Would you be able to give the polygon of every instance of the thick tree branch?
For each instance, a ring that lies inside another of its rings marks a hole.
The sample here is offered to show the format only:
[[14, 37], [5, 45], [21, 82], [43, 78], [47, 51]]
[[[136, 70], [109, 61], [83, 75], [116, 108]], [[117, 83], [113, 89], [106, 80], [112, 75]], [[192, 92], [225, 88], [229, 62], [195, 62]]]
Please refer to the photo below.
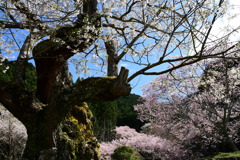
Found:
[[[52, 91], [53, 85], [59, 72], [61, 68], [70, 57], [79, 52], [82, 52], [90, 46], [94, 41], [99, 33], [98, 29], [100, 21], [96, 14], [97, 0], [86, 0], [83, 5], [87, 8], [84, 8], [83, 13], [79, 14], [77, 22], [72, 26], [67, 27], [63, 27], [57, 30], [55, 35], [52, 39], [44, 40], [34, 47], [33, 51], [34, 59], [36, 64], [37, 74], [38, 75], [37, 80], [37, 93], [40, 100], [44, 103], [48, 103]], [[84, 22], [84, 18], [88, 18], [88, 23]]]
[[118, 55], [116, 45], [114, 41], [115, 40], [109, 40], [111, 41], [106, 41], [104, 42], [105, 44], [106, 49], [108, 57], [108, 68], [107, 75], [110, 76], [116, 76], [117, 78], [118, 74], [118, 63], [119, 61], [117, 59]]
[[16, 83], [23, 84], [25, 80], [25, 74], [26, 68], [28, 61], [28, 59], [30, 55], [32, 48], [32, 47], [35, 43], [37, 40], [37, 36], [33, 34], [29, 34], [31, 35], [28, 35], [23, 44], [20, 50], [20, 52], [17, 59], [16, 64], [14, 76], [14, 80]]
[[[122, 67], [118, 77], [117, 78], [113, 77], [94, 77], [88, 78], [82, 81], [81, 81], [77, 84], [71, 89], [72, 94], [68, 94], [60, 93], [66, 98], [61, 98], [66, 100], [68, 104], [67, 106], [72, 106], [68, 103], [70, 103], [73, 105], [78, 104], [83, 102], [104, 101], [108, 101], [116, 99], [120, 97], [121, 96], [126, 96], [130, 94], [131, 88], [129, 84], [127, 82], [128, 70], [123, 67]], [[62, 91], [65, 92], [67, 91]]]
[[50, 97], [54, 82], [55, 82], [56, 78], [56, 77], [62, 66], [67, 60], [69, 58], [74, 54], [71, 49], [69, 49], [65, 46], [61, 46], [61, 44], [54, 42], [50, 40], [46, 40], [41, 42], [36, 46], [35, 46], [33, 50], [33, 54], [36, 66], [37, 76], [38, 74], [37, 81], [37, 93], [38, 97], [43, 103], [47, 103]]
[[27, 91], [23, 89], [20, 85], [12, 83], [13, 82], [8, 82], [1, 80], [0, 81], [0, 85], [1, 83], [0, 90], [0, 103], [5, 107], [17, 118], [25, 124], [31, 123], [29, 122], [32, 121], [36, 120], [38, 112], [41, 111], [44, 105], [37, 100], [32, 92]]
[[8, 28], [23, 29], [30, 29], [30, 26], [26, 24], [22, 23], [15, 22], [11, 22], [0, 20], [0, 27], [3, 28]]

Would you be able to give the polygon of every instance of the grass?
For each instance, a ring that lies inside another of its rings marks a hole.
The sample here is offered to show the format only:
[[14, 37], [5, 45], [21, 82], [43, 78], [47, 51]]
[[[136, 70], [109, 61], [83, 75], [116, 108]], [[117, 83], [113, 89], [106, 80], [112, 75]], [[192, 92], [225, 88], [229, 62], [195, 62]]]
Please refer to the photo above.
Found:
[[223, 159], [234, 158], [238, 158], [236, 159], [240, 160], [240, 151], [235, 151], [237, 152], [233, 152], [225, 153], [221, 152], [211, 156], [205, 157], [204, 160], [212, 160]]

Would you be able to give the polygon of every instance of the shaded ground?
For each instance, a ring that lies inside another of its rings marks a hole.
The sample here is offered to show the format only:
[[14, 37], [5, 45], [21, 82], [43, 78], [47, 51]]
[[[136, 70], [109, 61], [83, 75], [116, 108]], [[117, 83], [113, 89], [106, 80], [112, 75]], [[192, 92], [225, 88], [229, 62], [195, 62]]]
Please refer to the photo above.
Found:
[[240, 151], [238, 151], [236, 152], [225, 153], [219, 152], [221, 153], [216, 153], [215, 155], [209, 156], [203, 159], [206, 160], [240, 160]]

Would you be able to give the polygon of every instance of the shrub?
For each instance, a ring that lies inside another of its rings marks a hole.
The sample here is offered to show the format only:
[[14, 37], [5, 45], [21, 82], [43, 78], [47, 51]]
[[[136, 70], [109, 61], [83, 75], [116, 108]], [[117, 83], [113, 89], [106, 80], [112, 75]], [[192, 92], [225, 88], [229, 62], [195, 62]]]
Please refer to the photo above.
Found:
[[117, 147], [114, 151], [114, 152], [111, 157], [114, 160], [144, 160], [144, 158], [135, 150], [129, 146], [119, 146], [121, 147]]

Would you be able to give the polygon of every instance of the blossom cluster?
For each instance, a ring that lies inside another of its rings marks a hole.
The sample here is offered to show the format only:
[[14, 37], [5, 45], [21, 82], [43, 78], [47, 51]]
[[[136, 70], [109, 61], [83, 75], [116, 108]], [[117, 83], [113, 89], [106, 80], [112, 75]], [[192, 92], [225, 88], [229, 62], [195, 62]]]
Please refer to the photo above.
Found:
[[185, 153], [185, 151], [181, 149], [180, 145], [169, 140], [152, 135], [141, 133], [136, 132], [136, 130], [128, 127], [129, 126], [119, 126], [121, 127], [116, 127], [115, 132], [116, 130], [116, 139], [110, 142], [105, 142], [101, 143], [100, 148], [101, 153], [102, 155], [102, 159], [110, 159], [111, 154], [113, 154], [114, 150], [119, 146], [129, 146], [137, 150], [142, 155], [147, 157], [158, 158], [173, 159], [177, 157], [183, 156]]

